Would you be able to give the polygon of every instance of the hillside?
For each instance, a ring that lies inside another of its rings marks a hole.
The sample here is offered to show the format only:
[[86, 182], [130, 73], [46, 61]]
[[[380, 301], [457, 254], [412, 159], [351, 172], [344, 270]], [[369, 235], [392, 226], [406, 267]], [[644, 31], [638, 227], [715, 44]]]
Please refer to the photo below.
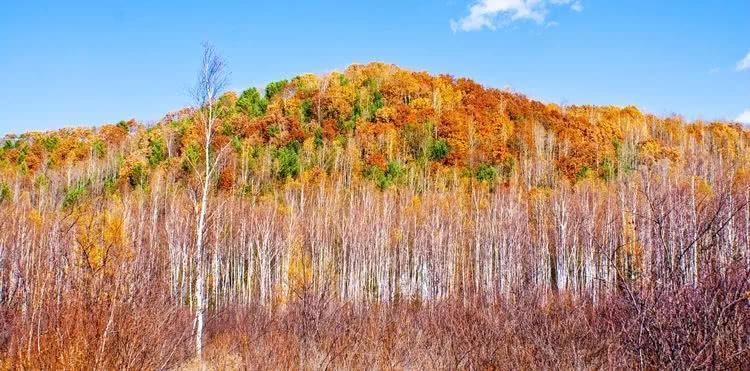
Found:
[[[653, 166], [659, 163], [683, 171], [696, 157], [721, 156], [724, 161], [746, 161], [748, 134], [739, 124], [720, 122], [685, 122], [679, 117], [662, 118], [640, 112], [636, 107], [561, 106], [533, 101], [520, 94], [482, 87], [469, 79], [407, 71], [392, 65], [376, 63], [352, 66], [341, 73], [336, 72], [320, 76], [307, 74], [269, 84], [261, 93], [253, 87], [238, 95], [229, 91], [219, 99], [220, 125], [212, 147], [231, 147], [231, 158], [218, 181], [223, 190], [243, 190], [253, 183], [267, 184], [314, 175], [336, 177], [348, 172], [353, 178], [368, 178], [383, 189], [408, 172], [412, 182], [455, 171], [460, 177], [507, 182], [515, 176], [523, 179], [524, 186], [550, 185], [564, 179], [574, 183], [588, 178], [608, 180], [624, 176], [641, 166]], [[0, 168], [6, 176], [44, 177], [94, 164], [109, 171], [108, 185], [145, 185], [156, 170], [184, 179], [189, 163], [203, 145], [200, 126], [195, 124], [189, 108], [166, 116], [159, 123], [148, 127], [131, 120], [89, 129], [66, 129], [50, 132], [7, 135], [0, 153]]]
[[[250, 367], [277, 369], [378, 368], [435, 369], [509, 369], [652, 368], [740, 368], [750, 346], [750, 131], [732, 122], [686, 122], [679, 117], [658, 117], [631, 107], [562, 106], [535, 101], [517, 93], [483, 87], [471, 80], [404, 70], [392, 65], [373, 63], [323, 75], [307, 74], [269, 84], [265, 89], [223, 93], [214, 104], [173, 112], [151, 126], [128, 120], [91, 129], [66, 129], [4, 136], [0, 159], [0, 368], [164, 369], [189, 364], [193, 358], [194, 312], [207, 308], [205, 356], [216, 369]], [[209, 144], [200, 117], [208, 108], [218, 116]], [[200, 178], [206, 163], [216, 163], [216, 172]]]

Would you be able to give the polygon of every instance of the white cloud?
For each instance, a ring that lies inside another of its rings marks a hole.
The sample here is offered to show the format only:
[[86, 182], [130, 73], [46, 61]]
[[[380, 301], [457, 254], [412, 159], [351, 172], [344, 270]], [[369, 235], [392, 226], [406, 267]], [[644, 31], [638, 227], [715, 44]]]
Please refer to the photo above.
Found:
[[476, 31], [485, 28], [493, 30], [502, 24], [517, 21], [526, 20], [533, 21], [539, 24], [544, 24], [547, 17], [549, 6], [563, 6], [568, 7], [574, 11], [579, 12], [583, 10], [583, 6], [580, 0], [476, 0], [469, 8], [469, 14], [457, 21], [451, 20], [451, 27], [454, 32], [459, 31]]
[[748, 53], [742, 60], [737, 63], [737, 71], [741, 71], [750, 70], [750, 52], [748, 52]]
[[580, 0], [550, 0], [550, 3], [554, 5], [563, 5], [561, 6], [569, 5], [572, 10], [577, 12], [581, 12], [583, 10], [583, 6]]
[[748, 109], [738, 116], [735, 120], [736, 121], [743, 124], [750, 125], [750, 109]]

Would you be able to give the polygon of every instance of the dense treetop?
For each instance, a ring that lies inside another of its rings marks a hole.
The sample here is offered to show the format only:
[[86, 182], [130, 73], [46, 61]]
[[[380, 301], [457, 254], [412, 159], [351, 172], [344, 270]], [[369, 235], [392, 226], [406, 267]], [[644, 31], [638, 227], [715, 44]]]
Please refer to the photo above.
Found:
[[[221, 121], [212, 145], [216, 151], [226, 151], [227, 163], [218, 179], [221, 190], [247, 189], [251, 176], [266, 184], [325, 175], [368, 179], [383, 190], [401, 181], [406, 174], [428, 176], [452, 172], [462, 179], [495, 182], [518, 176], [531, 186], [565, 180], [573, 183], [588, 179], [611, 180], [641, 166], [677, 167], [698, 153], [718, 154], [725, 160], [746, 163], [749, 132], [734, 122], [686, 122], [678, 116], [664, 118], [641, 112], [636, 107], [590, 106], [562, 106], [542, 103], [513, 92], [484, 87], [469, 79], [410, 71], [388, 64], [351, 65], [345, 71], [319, 75], [307, 74], [269, 84], [262, 92], [253, 87], [239, 94], [226, 92], [218, 103]], [[153, 172], [165, 171], [187, 180], [204, 144], [200, 126], [195, 124], [191, 108], [170, 114], [150, 127], [131, 120], [89, 129], [80, 128], [6, 135], [0, 149], [0, 170], [5, 177], [23, 178], [38, 183], [54, 171], [67, 169], [100, 160], [108, 164], [105, 185], [110, 187], [145, 186]]]

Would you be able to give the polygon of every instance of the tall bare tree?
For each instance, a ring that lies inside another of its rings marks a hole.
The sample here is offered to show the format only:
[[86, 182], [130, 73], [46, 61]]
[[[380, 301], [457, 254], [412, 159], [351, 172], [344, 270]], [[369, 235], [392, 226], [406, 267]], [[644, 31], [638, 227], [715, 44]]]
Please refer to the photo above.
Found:
[[205, 293], [205, 248], [204, 244], [209, 197], [213, 177], [222, 157], [223, 149], [219, 151], [212, 157], [211, 143], [218, 116], [216, 102], [226, 86], [228, 75], [224, 61], [210, 44], [204, 44], [202, 63], [193, 95], [195, 105], [196, 117], [204, 131], [204, 163], [202, 167], [194, 163], [193, 167], [201, 184], [200, 196], [195, 199], [196, 219], [196, 278], [195, 293], [196, 303], [195, 326], [195, 343], [197, 356], [202, 365], [203, 330], [206, 306]]

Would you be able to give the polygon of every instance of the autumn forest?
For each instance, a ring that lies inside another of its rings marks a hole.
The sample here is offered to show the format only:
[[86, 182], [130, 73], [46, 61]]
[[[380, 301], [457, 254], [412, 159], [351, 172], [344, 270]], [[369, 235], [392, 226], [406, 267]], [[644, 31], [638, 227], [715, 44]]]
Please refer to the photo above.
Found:
[[95, 127], [4, 135], [0, 152], [0, 369], [567, 369], [633, 368], [727, 369], [748, 367], [750, 347], [750, 132], [738, 123], [689, 121], [677, 116], [661, 117], [630, 107], [547, 104], [512, 91], [485, 87], [467, 78], [417, 72], [382, 63], [352, 65], [340, 72], [305, 74], [238, 92], [224, 90], [224, 62], [207, 48], [195, 93], [196, 104], [149, 123], [127, 120]]

